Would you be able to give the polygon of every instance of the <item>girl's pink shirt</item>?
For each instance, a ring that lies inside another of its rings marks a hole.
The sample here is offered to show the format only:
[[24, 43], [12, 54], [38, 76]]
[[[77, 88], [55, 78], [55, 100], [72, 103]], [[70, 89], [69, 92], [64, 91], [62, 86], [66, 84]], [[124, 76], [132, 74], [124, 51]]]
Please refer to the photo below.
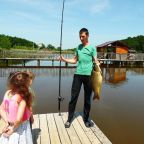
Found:
[[[22, 100], [21, 96], [18, 94], [13, 95], [11, 98], [6, 97], [8, 96], [4, 97], [3, 102], [3, 107], [6, 112], [8, 115], [8, 121], [11, 122], [15, 122], [17, 117], [18, 110], [20, 101]], [[22, 121], [25, 121], [29, 119], [32, 113], [26, 106]]]

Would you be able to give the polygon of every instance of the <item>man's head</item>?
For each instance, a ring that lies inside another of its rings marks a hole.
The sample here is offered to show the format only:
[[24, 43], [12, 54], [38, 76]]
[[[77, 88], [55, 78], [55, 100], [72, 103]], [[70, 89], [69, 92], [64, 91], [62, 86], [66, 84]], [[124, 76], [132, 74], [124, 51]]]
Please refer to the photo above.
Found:
[[82, 28], [79, 32], [79, 36], [82, 43], [84, 45], [88, 43], [89, 32], [88, 29], [84, 28]]

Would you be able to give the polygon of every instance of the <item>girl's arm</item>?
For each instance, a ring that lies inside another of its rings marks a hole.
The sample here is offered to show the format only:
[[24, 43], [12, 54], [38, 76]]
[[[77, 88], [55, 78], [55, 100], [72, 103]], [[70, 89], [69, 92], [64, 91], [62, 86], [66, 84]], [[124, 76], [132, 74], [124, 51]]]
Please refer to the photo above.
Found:
[[65, 58], [62, 56], [61, 55], [60, 60], [68, 63], [76, 64], [78, 59], [77, 56], [74, 57], [70, 59]]
[[22, 122], [23, 117], [26, 107], [26, 101], [25, 100], [21, 100], [21, 103], [20, 101], [18, 111], [16, 121], [14, 124], [14, 129], [17, 129]]
[[8, 123], [6, 109], [7, 109], [5, 104], [4, 99], [6, 99], [7, 98], [10, 91], [11, 90], [7, 90], [5, 94], [4, 95], [3, 101], [2, 102], [0, 106], [0, 115], [5, 122]]
[[6, 137], [10, 136], [19, 126], [22, 122], [23, 117], [25, 110], [26, 106], [26, 102], [24, 100], [20, 100], [22, 101], [19, 103], [19, 106], [17, 116], [15, 123], [11, 126], [8, 127], [5, 131], [6, 132], [4, 132]]
[[0, 114], [1, 118], [6, 122], [4, 123], [8, 123], [7, 116], [7, 115], [4, 109], [3, 110], [3, 105], [1, 105], [0, 108]]
[[4, 121], [5, 122], [5, 126], [3, 128], [1, 132], [2, 133], [7, 129], [9, 125], [6, 112], [5, 113], [5, 109], [4, 111], [2, 104], [3, 106], [3, 102], [0, 107], [0, 113], [1, 117]]

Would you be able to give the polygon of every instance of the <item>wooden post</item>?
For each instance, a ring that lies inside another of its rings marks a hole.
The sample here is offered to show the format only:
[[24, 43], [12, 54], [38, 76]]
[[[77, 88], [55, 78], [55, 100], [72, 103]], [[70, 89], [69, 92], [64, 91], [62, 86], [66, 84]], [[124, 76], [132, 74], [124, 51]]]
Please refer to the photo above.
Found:
[[108, 59], [106, 62], [106, 67], [109, 67], [108, 63]]
[[38, 58], [37, 62], [37, 66], [40, 67], [40, 60]]
[[66, 62], [65, 61], [65, 66], [68, 67], [68, 63]]
[[120, 60], [119, 67], [121, 67], [122, 63]]
[[6, 65], [8, 68], [8, 58], [6, 61]]
[[25, 68], [25, 60], [23, 60], [23, 65]]
[[54, 59], [52, 59], [52, 66], [54, 66]]

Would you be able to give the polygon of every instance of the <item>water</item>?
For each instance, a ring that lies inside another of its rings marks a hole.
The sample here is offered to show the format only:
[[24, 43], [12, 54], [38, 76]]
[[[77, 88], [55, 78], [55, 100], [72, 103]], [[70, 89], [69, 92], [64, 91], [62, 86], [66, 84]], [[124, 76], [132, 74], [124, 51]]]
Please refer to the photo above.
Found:
[[[92, 102], [91, 117], [94, 121], [104, 133], [110, 140], [114, 144], [144, 144], [144, 68], [102, 68], [103, 76], [103, 83], [101, 97], [100, 101]], [[37, 75], [33, 83], [33, 88], [36, 94], [36, 98], [34, 108], [34, 113], [47, 113], [58, 112], [58, 103], [57, 99], [58, 93], [58, 80], [59, 73], [58, 69], [46, 69], [30, 69]], [[71, 87], [73, 76], [75, 69], [69, 68], [71, 69], [62, 69], [62, 97], [64, 97], [64, 100], [61, 105], [61, 112], [67, 112], [68, 103], [70, 99], [70, 95]], [[0, 102], [3, 96], [6, 89], [6, 80], [8, 75], [10, 71], [22, 70], [22, 68], [17, 69], [13, 68], [0, 68]], [[82, 88], [77, 105], [76, 111], [83, 111], [83, 88]], [[23, 70], [28, 70], [28, 68], [24, 68]]]

